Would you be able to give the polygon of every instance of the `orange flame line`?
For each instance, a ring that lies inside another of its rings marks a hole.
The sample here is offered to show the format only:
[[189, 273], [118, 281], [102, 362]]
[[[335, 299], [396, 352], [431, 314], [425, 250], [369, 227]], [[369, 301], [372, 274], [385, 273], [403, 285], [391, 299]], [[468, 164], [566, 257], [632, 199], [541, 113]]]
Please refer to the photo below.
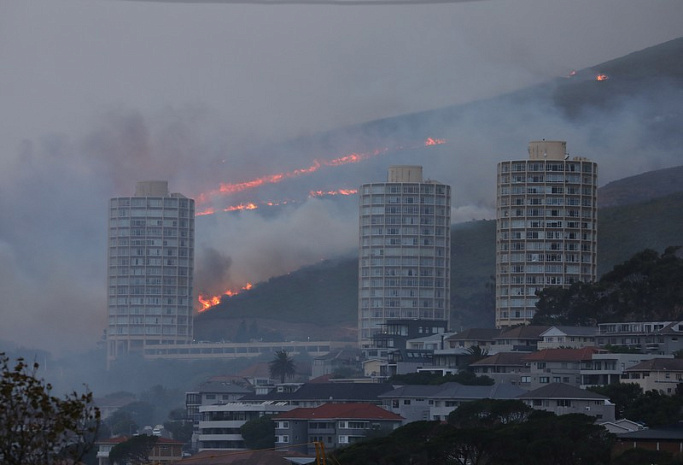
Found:
[[[267, 175], [248, 181], [237, 183], [222, 183], [217, 190], [199, 194], [195, 198], [195, 203], [200, 204], [207, 202], [209, 198], [219, 194], [224, 195], [229, 195], [255, 188], [265, 185], [278, 183], [284, 180], [301, 176], [313, 173], [326, 166], [335, 167], [358, 162], [381, 155], [389, 151], [389, 148], [384, 148], [362, 153], [353, 153], [329, 160], [315, 160], [311, 166], [281, 173]], [[423, 146], [429, 146], [438, 145], [446, 143], [446, 139], [437, 139], [429, 137], [424, 141]], [[201, 214], [211, 214], [208, 209]], [[404, 149], [402, 147], [397, 147], [396, 150]]]
[[234, 290], [230, 289], [226, 290], [222, 295], [207, 297], [201, 294], [198, 297], [198, 302], [202, 305], [198, 310], [199, 312], [203, 312], [214, 306], [220, 304], [222, 296], [232, 297], [244, 291], [248, 291], [252, 289], [253, 283], [248, 282], [238, 290]]

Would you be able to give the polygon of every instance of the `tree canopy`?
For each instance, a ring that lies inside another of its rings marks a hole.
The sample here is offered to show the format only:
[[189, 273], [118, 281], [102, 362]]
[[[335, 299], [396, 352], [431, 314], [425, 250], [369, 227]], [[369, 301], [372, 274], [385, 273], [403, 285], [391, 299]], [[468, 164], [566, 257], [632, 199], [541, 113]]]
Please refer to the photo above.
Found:
[[92, 405], [92, 394], [88, 392], [83, 394], [73, 393], [61, 398], [51, 395], [52, 386], [36, 376], [39, 367], [37, 363], [30, 364], [19, 358], [13, 365], [4, 353], [0, 353], [0, 463], [7, 465], [47, 465], [68, 462], [78, 462], [93, 446], [97, 433], [100, 417], [100, 411]]
[[142, 434], [134, 436], [129, 439], [113, 446], [109, 454], [110, 463], [120, 465], [129, 463], [135, 465], [151, 463], [149, 457], [159, 438], [156, 436]]
[[485, 399], [464, 404], [450, 414], [447, 423], [436, 421], [423, 421], [413, 422], [395, 430], [386, 437], [368, 440], [333, 451], [333, 463], [370, 463], [378, 465], [432, 465], [436, 463], [446, 465], [516, 465], [521, 464], [542, 465], [609, 464], [614, 437], [604, 428], [594, 424], [594, 418], [583, 414], [572, 414], [557, 416], [552, 413], [533, 410], [519, 401]]
[[269, 364], [270, 375], [275, 378], [280, 378], [280, 382], [284, 383], [286, 378], [294, 376], [296, 373], [296, 366], [294, 361], [285, 350], [275, 352], [275, 357]]
[[567, 288], [557, 287], [548, 287], [538, 293], [539, 299], [532, 324], [541, 325], [570, 325], [591, 326], [599, 322], [640, 321], [650, 320], [657, 321], [665, 321], [679, 319], [683, 313], [683, 259], [681, 255], [680, 247], [669, 247], [661, 255], [656, 251], [648, 249], [641, 251], [622, 264], [615, 266], [612, 271], [605, 274], [595, 283], [576, 282]]

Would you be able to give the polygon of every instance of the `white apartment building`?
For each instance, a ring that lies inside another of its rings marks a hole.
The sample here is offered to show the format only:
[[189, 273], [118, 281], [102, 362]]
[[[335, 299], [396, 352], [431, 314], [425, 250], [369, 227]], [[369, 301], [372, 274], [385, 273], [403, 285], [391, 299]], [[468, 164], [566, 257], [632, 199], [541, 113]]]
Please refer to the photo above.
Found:
[[131, 197], [118, 197], [110, 199], [108, 238], [108, 313], [107, 340], [108, 363], [130, 352], [141, 352], [148, 346], [190, 343], [193, 335], [192, 304], [193, 269], [194, 265], [194, 201], [178, 193], [169, 193], [167, 181], [147, 181], [137, 183], [135, 195]]
[[530, 322], [536, 312], [536, 292], [550, 286], [568, 286], [578, 281], [593, 282], [597, 275], [597, 193], [598, 171], [597, 164], [582, 157], [570, 157], [566, 149], [566, 141], [530, 141], [528, 160], [505, 161], [498, 164], [497, 183], [496, 270], [496, 327], [507, 327]]
[[394, 166], [389, 168], [388, 181], [361, 185], [359, 192], [360, 211], [359, 226], [359, 347], [366, 348], [371, 346], [373, 334], [379, 333], [388, 319], [448, 320], [450, 304], [450, 224], [451, 187], [437, 182], [423, 179], [421, 166]]

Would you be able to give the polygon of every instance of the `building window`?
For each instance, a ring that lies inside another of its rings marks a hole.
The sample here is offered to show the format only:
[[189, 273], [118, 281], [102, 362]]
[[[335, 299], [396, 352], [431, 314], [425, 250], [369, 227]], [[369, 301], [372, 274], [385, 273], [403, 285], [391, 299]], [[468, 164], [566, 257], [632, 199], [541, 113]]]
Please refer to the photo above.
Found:
[[522, 376], [521, 379], [521, 383], [530, 383], [531, 381], [531, 377], [529, 376]]
[[539, 383], [544, 384], [548, 384], [550, 382], [550, 378], [548, 377], [542, 376], [544, 377], [539, 377]]

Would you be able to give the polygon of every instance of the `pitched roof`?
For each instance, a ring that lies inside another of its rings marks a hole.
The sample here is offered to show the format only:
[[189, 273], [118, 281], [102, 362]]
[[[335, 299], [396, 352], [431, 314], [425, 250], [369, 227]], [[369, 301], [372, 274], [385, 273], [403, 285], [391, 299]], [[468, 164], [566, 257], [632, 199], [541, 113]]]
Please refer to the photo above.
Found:
[[566, 348], [556, 349], [546, 349], [531, 353], [524, 356], [524, 361], [576, 361], [591, 360], [593, 354], [601, 352], [599, 348], [592, 347], [588, 347], [573, 349]]
[[492, 340], [501, 333], [501, 329], [491, 328], [471, 328], [448, 337], [447, 340], [451, 341], [460, 340]]
[[541, 334], [550, 328], [550, 326], [543, 326], [521, 325], [503, 331], [496, 339], [541, 339], [540, 334]]
[[393, 385], [386, 383], [304, 383], [300, 388], [293, 392], [278, 392], [275, 390], [268, 393], [259, 395], [255, 394], [249, 394], [241, 398], [242, 401], [302, 401], [306, 400], [315, 401], [325, 401], [329, 400], [340, 401], [377, 401], [378, 395], [393, 389]]
[[372, 404], [362, 403], [327, 403], [318, 407], [312, 408], [298, 408], [273, 416], [274, 419], [359, 419], [372, 420], [391, 420], [402, 421], [403, 417]]
[[625, 370], [626, 372], [635, 371], [683, 371], [683, 359], [661, 358], [654, 358], [654, 359], [643, 361]]
[[379, 397], [383, 399], [402, 398], [454, 399], [472, 400], [488, 398], [495, 399], [513, 399], [527, 391], [519, 387], [505, 383], [499, 383], [489, 386], [483, 386], [465, 385], [455, 382], [449, 382], [441, 385], [408, 385], [400, 387]]
[[554, 329], [566, 335], [585, 336], [593, 336], [597, 335], [598, 328], [594, 326], [551, 326], [540, 335], [545, 335], [545, 333], [549, 332]]
[[550, 383], [550, 384], [528, 392], [518, 396], [519, 399], [538, 399], [542, 398], [547, 399], [582, 399], [603, 400], [607, 400], [608, 397], [573, 386], [561, 383]]
[[470, 364], [470, 366], [503, 366], [501, 365], [510, 366], [522, 366], [525, 364], [523, 358], [528, 354], [521, 352], [502, 352], [484, 358]]

